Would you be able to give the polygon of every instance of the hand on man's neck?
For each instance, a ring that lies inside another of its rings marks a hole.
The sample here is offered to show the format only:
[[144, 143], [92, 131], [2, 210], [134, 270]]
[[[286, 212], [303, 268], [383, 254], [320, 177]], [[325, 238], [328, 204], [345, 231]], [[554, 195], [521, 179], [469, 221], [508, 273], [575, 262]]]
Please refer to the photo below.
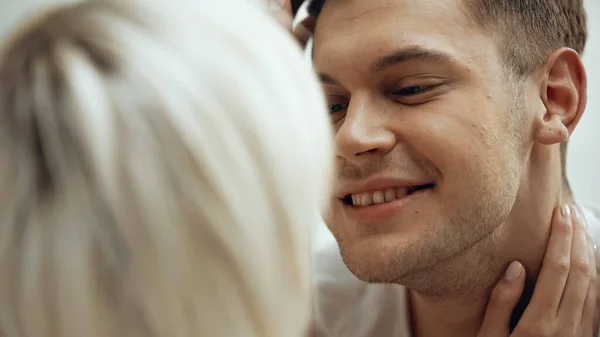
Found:
[[437, 277], [457, 284], [448, 286], [448, 290], [454, 286], [455, 292], [445, 292], [440, 296], [424, 296], [408, 289], [408, 298], [411, 315], [411, 322], [412, 337], [454, 336], [459, 337], [476, 337], [482, 324], [490, 294], [496, 283], [504, 274], [510, 262], [518, 260], [526, 267], [527, 283], [520, 302], [515, 309], [511, 324], [512, 328], [517, 324], [531, 298], [536, 280], [541, 268], [550, 232], [552, 213], [555, 206], [565, 203], [573, 203], [572, 195], [564, 184], [560, 183], [560, 174], [550, 167], [547, 171], [539, 170], [528, 177], [527, 183], [522, 186], [519, 200], [516, 201], [510, 218], [490, 236], [453, 261], [448, 261], [449, 265], [455, 264], [459, 269], [460, 264], [469, 261], [471, 265], [481, 265], [480, 270], [475, 273], [470, 273], [461, 278], [443, 277], [444, 270]]
[[[485, 265], [482, 272], [469, 274], [462, 279], [441, 278], [453, 283], [457, 290], [453, 292], [448, 291], [438, 296], [423, 295], [407, 289], [410, 316], [411, 332], [411, 337], [431, 337], [435, 336], [460, 337], [476, 337], [484, 318], [487, 305], [491, 292], [497, 281], [503, 276], [508, 264], [495, 259], [489, 259], [487, 254], [480, 254], [481, 260], [466, 252], [465, 257], [470, 256], [477, 259], [477, 264]], [[470, 250], [475, 253], [482, 247], [489, 245], [486, 239]], [[460, 265], [465, 258], [457, 258], [455, 262], [448, 263]]]
[[427, 298], [408, 290], [408, 298], [409, 304], [411, 332], [412, 337], [444, 336], [451, 337], [465, 337], [476, 336], [483, 321], [487, 299], [483, 297], [474, 303], [459, 297], [455, 298], [433, 299]]

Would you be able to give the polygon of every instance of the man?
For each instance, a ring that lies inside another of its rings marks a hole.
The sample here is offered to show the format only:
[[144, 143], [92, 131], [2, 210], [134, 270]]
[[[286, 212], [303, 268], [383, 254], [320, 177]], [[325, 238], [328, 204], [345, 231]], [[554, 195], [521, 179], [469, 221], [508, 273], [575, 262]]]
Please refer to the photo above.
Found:
[[[556, 204], [574, 202], [565, 174], [566, 143], [584, 112], [587, 98], [585, 70], [580, 59], [586, 40], [586, 19], [581, 0], [325, 0], [311, 3], [310, 12], [317, 19], [314, 33], [313, 62], [323, 82], [335, 131], [339, 174], [332, 214], [326, 221], [338, 244], [319, 252], [316, 260], [317, 306], [317, 334], [323, 336], [363, 337], [372, 336], [475, 336], [493, 286], [512, 260], [523, 262], [531, 290], [541, 266], [549, 235], [551, 214]], [[600, 212], [579, 207], [592, 231], [600, 228]]]

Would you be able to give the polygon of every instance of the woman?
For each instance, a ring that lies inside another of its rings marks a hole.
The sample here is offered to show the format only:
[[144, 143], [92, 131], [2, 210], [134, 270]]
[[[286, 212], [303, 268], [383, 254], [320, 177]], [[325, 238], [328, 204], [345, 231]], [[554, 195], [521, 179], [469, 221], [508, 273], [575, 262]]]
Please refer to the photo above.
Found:
[[0, 239], [0, 335], [41, 337], [170, 336], [304, 336], [310, 316], [309, 232], [327, 198], [332, 164], [331, 136], [319, 86], [303, 62], [299, 47], [264, 14], [246, 3], [183, 1], [166, 6], [150, 1], [93, 1], [53, 8], [25, 24], [3, 44], [0, 65], [0, 182], [2, 187]]

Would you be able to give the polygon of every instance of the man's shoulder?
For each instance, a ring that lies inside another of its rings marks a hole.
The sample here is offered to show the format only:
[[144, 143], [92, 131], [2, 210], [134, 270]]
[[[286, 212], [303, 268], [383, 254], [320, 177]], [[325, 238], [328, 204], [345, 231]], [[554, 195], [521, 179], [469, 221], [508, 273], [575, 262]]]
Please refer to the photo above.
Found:
[[405, 288], [395, 285], [375, 285], [366, 283], [359, 280], [348, 270], [342, 259], [336, 242], [334, 240], [323, 245], [314, 252], [314, 282], [316, 287], [315, 314], [316, 336], [321, 337], [336, 337], [341, 336], [348, 337], [397, 336], [408, 336], [407, 329]]
[[[579, 209], [580, 209], [586, 223], [597, 246], [597, 251], [600, 246], [600, 206], [592, 204], [582, 203], [584, 204], [579, 204]], [[600, 337], [600, 328], [599, 330], [598, 337]]]
[[600, 206], [592, 204], [586, 203], [582, 203], [584, 204], [579, 204], [579, 208], [593, 237], [596, 243], [596, 244], [600, 246]]
[[584, 214], [584, 216], [591, 216], [596, 222], [600, 222], [600, 205], [596, 204], [588, 203], [583, 203], [579, 206]]

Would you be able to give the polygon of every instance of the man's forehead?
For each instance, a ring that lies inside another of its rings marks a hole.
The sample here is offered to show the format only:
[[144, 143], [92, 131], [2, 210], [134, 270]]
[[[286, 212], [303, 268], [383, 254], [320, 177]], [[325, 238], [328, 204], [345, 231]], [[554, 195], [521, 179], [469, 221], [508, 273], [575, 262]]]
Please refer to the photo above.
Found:
[[326, 0], [321, 13], [325, 18], [325, 20], [331, 19], [336, 20], [357, 20], [369, 16], [386, 16], [392, 14], [399, 20], [412, 18], [417, 19], [431, 18], [441, 14], [445, 16], [450, 15], [457, 10], [461, 8], [460, 4], [460, 0]]
[[497, 61], [495, 53], [496, 47], [495, 40], [486, 32], [464, 21], [469, 19], [463, 10], [455, 0], [327, 0], [319, 19], [313, 46], [313, 59], [316, 69], [322, 74], [326, 75], [324, 83], [334, 83], [349, 75], [349, 69], [356, 73], [351, 77], [377, 75], [375, 70], [388, 68], [385, 66], [403, 64], [405, 60], [423, 60], [431, 64], [470, 67], [488, 67], [488, 63]]
[[462, 50], [467, 47], [461, 44], [471, 44], [481, 37], [481, 31], [476, 31], [468, 24], [463, 23], [467, 18], [462, 8], [457, 7], [460, 0], [327, 0], [318, 20], [315, 34], [314, 45], [315, 59], [321, 54], [335, 53], [344, 50], [359, 52], [368, 52], [379, 55], [390, 53], [398, 49], [420, 47], [425, 49], [444, 50], [450, 52], [454, 49]]
[[452, 35], [456, 38], [463, 37], [465, 33], [473, 28], [467, 16], [457, 0], [327, 0], [317, 21], [315, 32], [315, 43], [317, 47], [323, 41], [359, 38], [364, 39], [368, 37], [371, 41], [379, 36], [391, 39], [401, 35], [407, 36], [414, 35]]

